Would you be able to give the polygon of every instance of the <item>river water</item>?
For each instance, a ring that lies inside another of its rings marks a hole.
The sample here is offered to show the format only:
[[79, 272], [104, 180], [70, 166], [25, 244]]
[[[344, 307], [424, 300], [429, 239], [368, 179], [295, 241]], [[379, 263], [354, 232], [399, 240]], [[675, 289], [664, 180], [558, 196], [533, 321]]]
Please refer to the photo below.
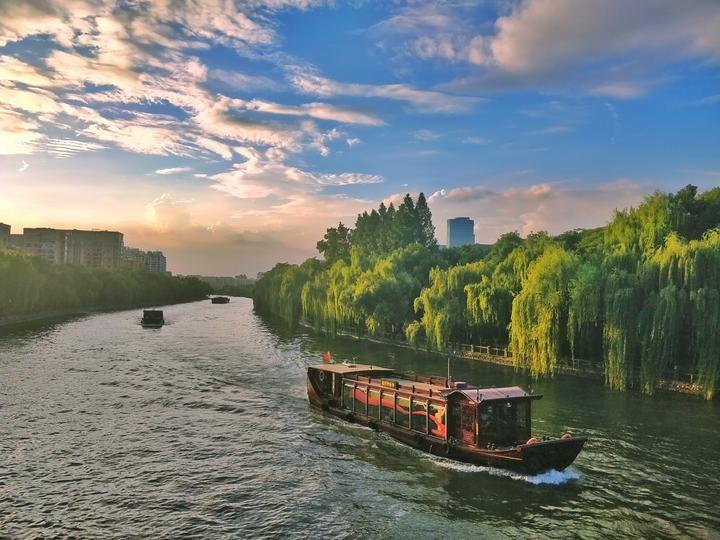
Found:
[[580, 538], [675, 537], [719, 538], [720, 530], [720, 406], [689, 397], [665, 394], [651, 398], [609, 391], [597, 382], [567, 377], [537, 383], [508, 368], [469, 361], [452, 361], [453, 378], [491, 385], [521, 384], [545, 396], [534, 406], [535, 435], [586, 434], [591, 439], [571, 469], [531, 477], [429, 457], [370, 430], [334, 420], [309, 407], [305, 393], [305, 366], [318, 362], [322, 351], [332, 349], [336, 359], [350, 359], [428, 374], [444, 375], [447, 362], [435, 356], [347, 339], [332, 341], [302, 330], [292, 332], [253, 313], [251, 301], [234, 297], [227, 306], [201, 302], [165, 307], [167, 324], [160, 330], [141, 329], [138, 310], [94, 315], [57, 323], [0, 330], [0, 537], [132, 537], [435, 538], [572, 537]]

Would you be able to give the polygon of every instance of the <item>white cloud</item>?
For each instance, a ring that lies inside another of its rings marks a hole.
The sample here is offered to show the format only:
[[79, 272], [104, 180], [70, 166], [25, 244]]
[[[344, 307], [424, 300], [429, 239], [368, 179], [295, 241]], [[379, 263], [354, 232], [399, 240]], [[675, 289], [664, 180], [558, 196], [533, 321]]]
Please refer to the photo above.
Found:
[[28, 169], [29, 165], [25, 160], [22, 160], [22, 164], [18, 171], [19, 172], [21, 173]]
[[[255, 99], [244, 104], [245, 108], [249, 110], [272, 114], [294, 116], [305, 116], [317, 119], [334, 121], [341, 123], [360, 124], [376, 126], [385, 124], [381, 119], [373, 115], [349, 108], [336, 106], [325, 103], [314, 102], [296, 106], [273, 103]], [[237, 99], [234, 103], [240, 103]]]
[[145, 209], [146, 213], [146, 222], [152, 227], [160, 231], [167, 231], [184, 229], [190, 226], [191, 222], [190, 204], [192, 200], [178, 200], [168, 193], [164, 193], [146, 205]]
[[238, 142], [272, 146], [289, 149], [298, 149], [302, 131], [301, 126], [292, 126], [270, 123], [252, 119], [241, 113], [245, 108], [245, 102], [241, 100], [234, 100], [227, 98], [220, 98], [215, 104], [195, 114], [194, 120], [206, 133]]
[[476, 200], [486, 199], [495, 195], [494, 191], [482, 186], [472, 186], [468, 187], [463, 187], [448, 189], [442, 189], [435, 192], [427, 199], [430, 201], [462, 201], [464, 202]]
[[0, 107], [2, 107], [18, 109], [33, 113], [56, 113], [60, 111], [61, 107], [53, 94], [49, 92], [40, 89], [24, 90], [8, 87], [0, 86]]
[[[39, 140], [45, 124], [52, 124], [93, 140], [101, 146], [111, 143], [131, 152], [160, 155], [219, 156], [226, 160], [232, 159], [232, 144], [250, 144], [276, 147], [295, 152], [311, 147], [325, 154], [330, 150], [319, 142], [324, 137], [312, 123], [269, 122], [258, 119], [259, 115], [292, 116], [375, 126], [383, 125], [383, 121], [370, 113], [324, 103], [310, 103], [291, 106], [257, 100], [243, 101], [212, 94], [204, 87], [209, 70], [198, 58], [188, 55], [187, 50], [207, 48], [211, 42], [233, 47], [243, 54], [251, 55], [253, 49], [271, 45], [275, 37], [267, 11], [288, 7], [306, 8], [315, 3], [310, 1], [257, 1], [241, 4], [227, 0], [180, 0], [139, 3], [131, 10], [116, 9], [114, 0], [60, 0], [51, 4], [40, 1], [23, 6], [0, 4], [0, 30], [9, 42], [42, 33], [64, 47], [50, 50], [44, 60], [47, 69], [42, 70], [18, 58], [0, 54], [0, 101], [8, 114], [12, 110], [38, 114], [35, 121], [26, 120], [23, 131], [6, 129], [4, 153], [19, 152], [28, 153], [39, 148], [29, 142]], [[210, 74], [213, 79], [236, 85], [270, 86], [271, 80], [217, 69]], [[157, 102], [180, 108], [180, 113], [165, 115], [141, 112]], [[65, 149], [55, 153], [67, 157], [73, 154]], [[14, 87], [13, 82], [32, 87]], [[52, 93], [38, 87], [53, 88]], [[101, 88], [88, 88], [88, 83]]]
[[312, 173], [284, 163], [282, 157], [270, 151], [263, 153], [251, 148], [237, 148], [238, 152], [246, 158], [245, 162], [233, 164], [233, 170], [209, 176], [214, 181], [213, 188], [241, 199], [252, 199], [273, 196], [279, 199], [286, 199], [300, 195], [305, 196], [321, 191], [323, 187], [359, 184], [372, 184], [382, 182], [382, 178], [376, 175], [359, 173], [322, 174]]
[[658, 50], [669, 51], [676, 47], [676, 54], [684, 56], [697, 54], [720, 58], [720, 40], [717, 30], [720, 24], [720, 13], [714, 1], [700, 1], [689, 3], [678, 3], [671, 0], [658, 1], [640, 0], [629, 2], [622, 0], [610, 0], [600, 3], [589, 0], [557, 0], [553, 2], [529, 0], [514, 9], [511, 14], [500, 18], [495, 22], [496, 32], [489, 45], [493, 63], [511, 73], [546, 73], [577, 66], [586, 65], [596, 60], [630, 52], [657, 54]]
[[84, 136], [102, 141], [113, 143], [124, 149], [137, 153], [155, 155], [189, 155], [191, 150], [187, 147], [182, 128], [182, 124], [171, 117], [147, 113], [141, 113], [127, 114], [125, 118], [108, 119], [91, 108], [68, 108], [73, 113], [86, 125], [79, 130]]
[[370, 98], [379, 98], [400, 101], [407, 103], [417, 112], [430, 113], [443, 113], [448, 114], [466, 112], [482, 101], [478, 98], [460, 96], [429, 90], [419, 90], [404, 84], [381, 84], [377, 85], [365, 84], [341, 83], [321, 76], [311, 71], [295, 68], [290, 76], [290, 80], [297, 90], [303, 93], [325, 97], [343, 95]]
[[91, 142], [73, 139], [66, 139], [55, 138], [47, 140], [44, 146], [45, 151], [57, 158], [68, 158], [83, 152], [92, 152], [101, 150], [107, 147], [93, 142]]
[[38, 131], [39, 125], [34, 121], [24, 118], [21, 114], [0, 108], [0, 155], [26, 154], [30, 154], [34, 152], [38, 143], [42, 141], [47, 137]]
[[188, 167], [174, 167], [170, 168], [159, 169], [155, 171], [155, 174], [160, 175], [173, 175], [182, 173], [192, 171], [192, 168]]
[[53, 86], [55, 84], [52, 80], [41, 73], [39, 69], [14, 57], [5, 55], [0, 55], [0, 81], [8, 81], [19, 82], [27, 85], [39, 87]]
[[502, 11], [491, 29], [480, 22], [473, 2], [424, 4], [412, 3], [377, 27], [384, 29], [386, 39], [401, 37], [405, 40], [401, 50], [418, 58], [466, 63], [477, 68], [471, 75], [444, 87], [466, 91], [493, 90], [517, 87], [582, 89], [592, 94], [621, 98], [633, 98], [644, 94], [660, 80], [653, 74], [661, 71], [663, 65], [689, 58], [720, 60], [720, 12], [716, 0], [695, 0], [689, 3], [670, 0], [604, 0], [523, 0]]

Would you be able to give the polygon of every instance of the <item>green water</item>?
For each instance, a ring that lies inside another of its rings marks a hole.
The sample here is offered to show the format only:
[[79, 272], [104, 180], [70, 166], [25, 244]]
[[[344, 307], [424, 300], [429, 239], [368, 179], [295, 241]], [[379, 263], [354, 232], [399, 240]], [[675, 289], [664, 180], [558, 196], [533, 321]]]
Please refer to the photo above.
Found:
[[428, 374], [445, 374], [445, 359], [350, 339], [332, 341], [303, 330], [291, 331], [253, 314], [250, 300], [235, 298], [227, 306], [203, 302], [165, 307], [167, 325], [157, 331], [140, 328], [138, 311], [102, 314], [61, 322], [0, 331], [0, 536], [19, 537], [256, 537], [499, 538], [506, 537], [645, 538], [712, 537], [720, 536], [720, 409], [718, 404], [680, 395], [644, 396], [611, 392], [597, 382], [567, 377], [537, 383], [508, 368], [462, 360], [452, 361], [453, 378], [490, 386], [519, 384], [545, 396], [534, 407], [534, 431], [536, 435], [585, 434], [591, 439], [570, 470], [529, 477], [487, 468], [457, 464], [421, 454], [381, 434], [327, 417], [308, 406], [305, 391], [305, 366], [319, 361], [322, 351], [331, 350], [334, 356]]

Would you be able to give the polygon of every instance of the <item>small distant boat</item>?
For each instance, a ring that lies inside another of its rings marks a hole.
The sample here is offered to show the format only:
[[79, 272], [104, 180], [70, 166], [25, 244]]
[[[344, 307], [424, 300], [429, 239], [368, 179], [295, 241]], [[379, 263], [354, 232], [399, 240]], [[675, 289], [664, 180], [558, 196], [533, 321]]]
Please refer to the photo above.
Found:
[[397, 373], [393, 370], [377, 366], [333, 362], [327, 352], [324, 364], [307, 367], [307, 390], [310, 403], [334, 416], [384, 432], [403, 443], [432, 454], [467, 463], [504, 468], [532, 475], [552, 470], [562, 471], [574, 461], [588, 439], [566, 433], [556, 438], [531, 436], [531, 403], [542, 396], [529, 394], [520, 387], [482, 388], [444, 378]]
[[143, 316], [141, 320], [141, 326], [148, 328], [161, 328], [164, 324], [164, 314], [162, 310], [143, 310]]
[[214, 304], [226, 304], [230, 302], [230, 298], [223, 296], [217, 296], [211, 298], [211, 302]]

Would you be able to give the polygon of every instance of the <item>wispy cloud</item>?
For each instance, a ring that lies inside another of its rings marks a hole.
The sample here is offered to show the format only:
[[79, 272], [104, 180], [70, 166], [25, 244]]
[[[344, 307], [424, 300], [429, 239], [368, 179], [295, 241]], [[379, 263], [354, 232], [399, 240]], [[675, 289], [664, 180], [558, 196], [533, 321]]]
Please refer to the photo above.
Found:
[[701, 99], [697, 101], [696, 102], [697, 105], [706, 106], [718, 104], [720, 104], [720, 94], [714, 94], [716, 95], [711, 95]]
[[208, 75], [210, 79], [219, 81], [234, 89], [246, 92], [251, 92], [261, 90], [279, 91], [283, 88], [282, 84], [268, 77], [260, 75], [252, 75], [235, 71], [231, 71], [219, 69], [214, 69], [209, 71]]
[[281, 200], [318, 193], [325, 187], [361, 184], [377, 184], [383, 182], [383, 178], [378, 175], [363, 173], [313, 173], [285, 163], [283, 154], [272, 151], [263, 152], [250, 148], [237, 148], [238, 152], [245, 158], [244, 162], [234, 164], [232, 170], [216, 174], [208, 177], [215, 182], [211, 187], [240, 199], [258, 199], [272, 196]]
[[192, 171], [192, 167], [174, 167], [161, 169], [156, 170], [154, 174], [159, 175], [173, 175]]
[[562, 125], [557, 125], [555, 126], [551, 126], [537, 130], [531, 131], [531, 134], [536, 135], [549, 135], [567, 133], [573, 131], [573, 127]]
[[253, 100], [246, 103], [245, 107], [249, 110], [272, 114], [292, 116], [306, 116], [321, 120], [328, 120], [341, 123], [360, 124], [375, 126], [384, 125], [384, 122], [378, 117], [368, 113], [346, 107], [342, 107], [318, 102], [308, 103], [295, 106], [285, 105], [257, 100]]
[[414, 135], [415, 138], [422, 141], [432, 141], [437, 139], [441, 136], [439, 134], [427, 129], [422, 129], [415, 132]]
[[326, 97], [342, 95], [369, 98], [379, 98], [399, 101], [407, 103], [417, 112], [451, 114], [465, 112], [471, 109], [484, 100], [479, 98], [454, 95], [431, 90], [419, 90], [405, 84], [366, 84], [344, 83], [320, 76], [315, 72], [295, 67], [291, 72], [290, 80], [297, 90], [303, 93]]
[[22, 160], [22, 163], [18, 171], [19, 172], [21, 173], [28, 169], [29, 165], [25, 160]]
[[462, 139], [462, 143], [466, 144], [479, 145], [487, 145], [492, 143], [492, 140], [487, 138], [474, 136], [469, 136]]
[[106, 148], [106, 146], [93, 142], [77, 140], [53, 138], [48, 140], [45, 144], [45, 149], [49, 154], [61, 159], [71, 157], [84, 152], [95, 152]]

